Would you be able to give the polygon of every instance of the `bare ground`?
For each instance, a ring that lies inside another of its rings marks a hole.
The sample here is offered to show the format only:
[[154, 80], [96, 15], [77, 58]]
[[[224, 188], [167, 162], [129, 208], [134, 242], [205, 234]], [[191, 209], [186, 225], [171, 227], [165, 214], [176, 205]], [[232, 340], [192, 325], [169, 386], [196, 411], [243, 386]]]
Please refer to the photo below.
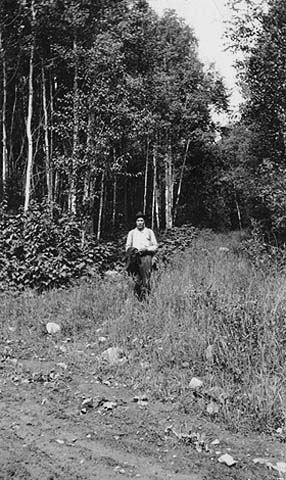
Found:
[[[71, 344], [65, 340], [46, 337], [40, 345], [31, 337], [27, 343], [12, 339], [3, 341], [0, 386], [0, 479], [67, 480], [116, 479], [171, 480], [246, 480], [279, 478], [278, 473], [263, 466], [252, 463], [255, 457], [272, 457], [285, 460], [285, 445], [274, 438], [264, 435], [240, 435], [228, 432], [219, 425], [202, 417], [181, 414], [175, 403], [167, 402], [163, 403], [150, 399], [140, 401], [133, 390], [122, 382], [119, 370], [107, 371], [100, 377], [94, 369], [95, 350], [92, 345], [80, 342]], [[237, 462], [232, 468], [218, 462], [219, 452], [231, 454]], [[204, 439], [200, 448], [187, 441], [187, 437], [181, 436], [182, 432], [191, 432]], [[88, 398], [94, 399], [92, 404], [82, 411], [82, 402]], [[211, 441], [219, 439], [219, 445], [212, 446]]]

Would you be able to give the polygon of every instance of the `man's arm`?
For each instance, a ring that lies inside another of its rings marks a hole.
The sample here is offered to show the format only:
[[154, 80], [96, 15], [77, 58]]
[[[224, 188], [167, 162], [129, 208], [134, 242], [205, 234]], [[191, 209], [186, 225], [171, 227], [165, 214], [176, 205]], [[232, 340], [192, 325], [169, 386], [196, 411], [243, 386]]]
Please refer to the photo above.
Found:
[[125, 247], [126, 253], [128, 249], [128, 248], [132, 247], [133, 241], [133, 233], [131, 229], [128, 234], [126, 243]]
[[154, 233], [153, 230], [149, 229], [150, 231], [150, 237], [151, 245], [146, 249], [150, 252], [156, 252], [158, 248], [158, 244]]

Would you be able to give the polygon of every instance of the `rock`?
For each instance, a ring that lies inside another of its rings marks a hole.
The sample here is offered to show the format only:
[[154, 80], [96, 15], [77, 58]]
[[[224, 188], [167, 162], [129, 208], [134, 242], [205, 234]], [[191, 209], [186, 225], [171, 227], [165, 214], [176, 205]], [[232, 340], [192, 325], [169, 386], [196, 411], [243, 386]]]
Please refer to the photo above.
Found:
[[223, 463], [230, 467], [236, 464], [237, 463], [230, 454], [224, 454], [218, 458], [218, 462]]
[[63, 363], [65, 362], [59, 362], [61, 363], [57, 363], [57, 366], [63, 369], [64, 370], [68, 369], [67, 368], [67, 364]]
[[209, 344], [205, 351], [205, 356], [207, 361], [211, 363], [213, 363], [214, 359], [214, 345], [211, 344], [210, 346]]
[[101, 336], [98, 338], [98, 342], [101, 343], [105, 343], [107, 340], [107, 338], [103, 336]]
[[284, 462], [278, 461], [274, 459], [262, 458], [256, 458], [252, 461], [256, 464], [264, 465], [269, 468], [277, 471], [281, 474], [285, 474], [286, 472], [286, 463]]
[[211, 401], [207, 406], [207, 413], [210, 415], [216, 415], [219, 411], [219, 406], [215, 401]]
[[121, 348], [117, 347], [111, 347], [106, 350], [98, 357], [100, 361], [102, 361], [106, 363], [110, 366], [122, 365], [123, 364], [127, 361], [127, 358], [124, 352]]
[[87, 413], [88, 410], [93, 408], [94, 406], [94, 401], [92, 397], [90, 397], [85, 399], [84, 399], [81, 404], [80, 411], [83, 414]]
[[276, 464], [276, 468], [279, 472], [280, 473], [282, 474], [286, 474], [286, 463], [284, 462], [277, 462]]
[[110, 411], [117, 407], [117, 402], [109, 401], [105, 401], [102, 406], [104, 410]]
[[193, 377], [190, 382], [189, 384], [189, 388], [193, 389], [191, 390], [196, 390], [201, 388], [203, 385], [203, 381], [200, 379], [196, 377]]
[[212, 441], [211, 444], [211, 445], [215, 446], [220, 444], [220, 443], [219, 439], [216, 439]]
[[52, 322], [48, 322], [46, 325], [46, 329], [48, 333], [52, 335], [60, 332], [61, 328], [59, 324]]
[[144, 407], [148, 405], [148, 397], [145, 395], [141, 396], [136, 396], [133, 398], [133, 402], [137, 403], [138, 405], [139, 406]]
[[64, 440], [60, 439], [56, 439], [56, 442], [61, 445], [63, 445], [65, 443]]

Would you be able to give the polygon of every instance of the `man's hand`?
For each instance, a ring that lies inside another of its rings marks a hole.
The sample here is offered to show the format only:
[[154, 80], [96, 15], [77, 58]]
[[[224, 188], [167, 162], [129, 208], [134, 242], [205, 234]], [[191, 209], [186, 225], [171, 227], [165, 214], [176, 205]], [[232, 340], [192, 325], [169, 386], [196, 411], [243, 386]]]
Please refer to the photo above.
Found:
[[139, 250], [140, 257], [141, 256], [142, 256], [148, 252], [148, 249], [147, 248], [143, 248]]

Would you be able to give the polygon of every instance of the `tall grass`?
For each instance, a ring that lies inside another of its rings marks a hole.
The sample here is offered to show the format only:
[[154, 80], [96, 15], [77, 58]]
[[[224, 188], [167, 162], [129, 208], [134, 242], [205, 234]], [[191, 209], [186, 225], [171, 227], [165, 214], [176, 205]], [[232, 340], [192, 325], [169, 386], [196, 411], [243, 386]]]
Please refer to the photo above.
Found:
[[[125, 276], [121, 283], [98, 279], [91, 283], [84, 283], [70, 290], [54, 291], [39, 296], [29, 295], [13, 298], [9, 295], [3, 296], [1, 315], [2, 331], [5, 339], [18, 337], [35, 344], [48, 344], [44, 326], [47, 321], [55, 321], [61, 324], [63, 337], [69, 336], [72, 342], [86, 341], [93, 342], [98, 353], [108, 346], [119, 346], [125, 349], [130, 361], [117, 371], [129, 385], [163, 401], [174, 401], [185, 411], [195, 411], [206, 415], [206, 407], [211, 398], [215, 400], [219, 408], [214, 418], [237, 430], [250, 428], [262, 431], [271, 431], [280, 427], [285, 429], [286, 402], [286, 285], [284, 273], [280, 271], [262, 272], [236, 253], [237, 239], [231, 236], [221, 236], [208, 233], [195, 240], [192, 248], [174, 258], [171, 265], [154, 275], [152, 294], [146, 302], [140, 304], [133, 296], [130, 282]], [[194, 396], [189, 386], [192, 376], [199, 376], [204, 382], [201, 396]], [[108, 340], [104, 346], [97, 342], [98, 337], [104, 335]], [[229, 247], [227, 251], [219, 247]]]

